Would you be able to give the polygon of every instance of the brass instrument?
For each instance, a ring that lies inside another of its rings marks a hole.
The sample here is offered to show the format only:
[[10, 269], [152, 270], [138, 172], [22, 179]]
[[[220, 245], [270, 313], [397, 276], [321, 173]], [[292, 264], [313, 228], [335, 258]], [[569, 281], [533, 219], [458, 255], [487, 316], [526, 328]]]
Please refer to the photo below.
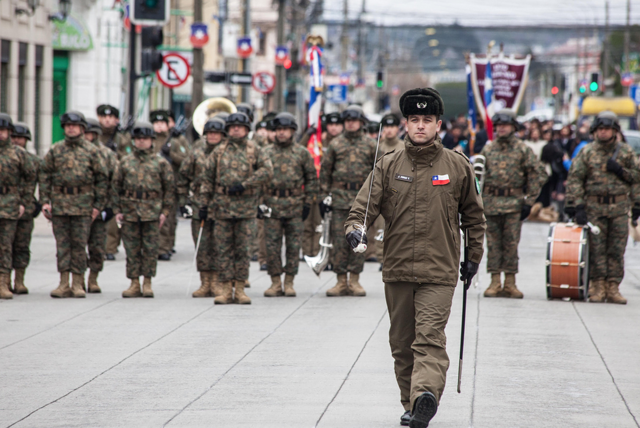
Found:
[[[304, 258], [308, 265], [319, 278], [321, 272], [325, 269], [329, 262], [330, 256], [330, 249], [334, 246], [330, 243], [331, 237], [331, 226], [332, 212], [330, 211], [325, 213], [320, 226], [322, 234], [319, 241], [320, 249], [319, 253], [315, 257], [306, 256], [305, 254]], [[332, 203], [331, 196], [327, 196], [323, 201], [325, 205], [330, 206]]]
[[203, 129], [206, 122], [217, 114], [222, 112], [231, 113], [237, 112], [237, 108], [233, 102], [223, 97], [214, 97], [206, 100], [199, 104], [195, 110], [192, 117], [193, 128], [201, 135], [203, 134]]
[[483, 188], [484, 184], [486, 169], [486, 160], [485, 156], [481, 155], [476, 155], [474, 158], [473, 167], [476, 177], [479, 183], [480, 193], [482, 193]]

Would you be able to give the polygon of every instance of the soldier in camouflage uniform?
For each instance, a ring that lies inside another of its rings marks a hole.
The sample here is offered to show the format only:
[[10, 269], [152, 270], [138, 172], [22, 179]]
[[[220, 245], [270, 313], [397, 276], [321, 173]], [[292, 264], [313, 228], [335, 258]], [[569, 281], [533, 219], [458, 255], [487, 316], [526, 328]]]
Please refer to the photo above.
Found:
[[254, 136], [254, 140], [260, 147], [264, 147], [268, 145], [273, 143], [274, 141], [270, 140], [268, 137], [274, 133], [271, 129], [270, 122], [277, 114], [273, 112], [268, 112], [256, 125]]
[[[273, 175], [271, 163], [258, 146], [247, 139], [250, 127], [249, 118], [243, 113], [235, 113], [228, 116], [225, 129], [229, 135], [228, 140], [219, 145], [207, 159], [199, 195], [196, 199], [200, 209], [199, 216], [201, 220], [205, 220], [211, 215], [215, 221], [214, 232], [216, 240], [222, 294], [214, 299], [215, 304], [226, 304], [231, 303], [250, 304], [252, 300], [244, 293], [245, 283], [249, 276], [251, 225], [255, 221], [260, 188], [270, 181]], [[235, 286], [235, 296], [232, 295]]]
[[171, 110], [167, 110], [169, 131], [176, 140], [178, 140], [180, 146], [187, 147], [191, 146], [190, 142], [184, 134], [180, 133], [180, 131], [174, 127], [176, 126], [175, 118], [175, 113]]
[[33, 193], [36, 180], [36, 166], [29, 158], [25, 150], [11, 142], [11, 133], [13, 129], [13, 124], [10, 116], [5, 113], [0, 113], [0, 299], [12, 299], [13, 297], [10, 287], [13, 262], [12, 258], [13, 252], [12, 247], [19, 219], [25, 214], [27, 208], [33, 209], [32, 204]]
[[218, 278], [218, 272], [215, 237], [214, 232], [214, 218], [211, 217], [205, 221], [199, 218], [199, 207], [196, 201], [201, 185], [201, 179], [207, 159], [213, 151], [226, 137], [225, 122], [217, 117], [209, 120], [205, 123], [203, 130], [204, 137], [195, 143], [192, 151], [182, 164], [177, 178], [177, 186], [178, 202], [181, 212], [185, 212], [187, 204], [191, 207], [194, 214], [191, 221], [193, 242], [196, 246], [201, 227], [202, 231], [198, 253], [196, 257], [197, 269], [200, 273], [201, 281], [201, 287], [192, 294], [194, 298], [216, 296], [221, 294]]
[[[29, 200], [29, 204], [25, 206], [25, 213], [18, 219], [15, 237], [13, 243], [13, 254], [12, 261], [15, 274], [13, 292], [15, 294], [28, 294], [28, 289], [24, 284], [25, 271], [30, 261], [30, 245], [34, 224], [34, 219], [40, 214], [41, 206], [32, 193]], [[20, 147], [25, 150], [26, 155], [35, 171], [34, 182], [28, 184], [29, 188], [35, 190], [39, 177], [43, 161], [37, 156], [27, 151], [26, 150], [27, 141], [31, 141], [31, 133], [27, 125], [23, 123], [18, 122], [13, 124], [13, 130], [11, 134], [11, 140], [13, 144]]]
[[107, 233], [107, 225], [110, 220], [114, 219], [114, 215], [113, 211], [115, 191], [113, 187], [113, 178], [115, 174], [118, 163], [115, 153], [100, 143], [99, 136], [102, 132], [100, 124], [97, 120], [89, 118], [87, 121], [87, 128], [85, 131], [85, 140], [97, 147], [102, 157], [103, 164], [107, 171], [108, 177], [108, 189], [107, 202], [105, 207], [97, 218], [92, 222], [88, 242], [88, 251], [89, 257], [88, 264], [90, 271], [88, 279], [87, 290], [90, 293], [102, 293], [97, 281], [99, 273], [103, 268], [106, 253]]
[[[518, 271], [518, 247], [523, 219], [527, 218], [542, 186], [548, 177], [542, 166], [531, 149], [514, 135], [519, 126], [514, 112], [509, 109], [503, 109], [492, 118], [495, 129], [495, 141], [484, 147], [481, 154], [486, 157], [485, 179], [483, 197], [487, 226], [487, 241], [488, 251], [487, 270], [491, 275], [491, 284], [484, 293], [484, 297], [501, 297], [522, 298], [523, 294], [515, 285], [515, 275]], [[501, 272], [505, 273], [504, 289], [501, 283]]]
[[[60, 285], [50, 293], [54, 298], [73, 297], [85, 298], [84, 274], [87, 266], [87, 257], [86, 248], [92, 222], [96, 219], [107, 203], [108, 189], [108, 172], [104, 165], [100, 151], [96, 146], [84, 140], [83, 135], [87, 125], [85, 118], [81, 113], [71, 111], [62, 115], [61, 124], [65, 133], [65, 139], [53, 145], [45, 157], [43, 168], [46, 179], [41, 185], [41, 201], [45, 217], [52, 220], [57, 249], [57, 263], [60, 274]], [[69, 287], [69, 273], [73, 275], [72, 288]]]
[[[156, 153], [160, 153], [171, 165], [175, 176], [178, 172], [181, 164], [187, 156], [190, 151], [190, 146], [183, 143], [169, 132], [169, 117], [166, 110], [157, 110], [150, 113], [150, 121], [152, 122], [156, 138], [154, 144], [154, 149]], [[169, 261], [172, 255], [172, 251], [174, 244], [177, 225], [177, 200], [174, 201], [172, 210], [169, 214], [166, 221], [160, 231], [160, 238], [158, 260]]]
[[[159, 231], [163, 224], [171, 213], [175, 199], [174, 176], [171, 167], [168, 162], [153, 150], [154, 129], [149, 122], [137, 122], [132, 131], [135, 147], [133, 153], [121, 160], [114, 181], [118, 202], [115, 207], [116, 218], [122, 225], [122, 236], [127, 256], [126, 271], [127, 278], [131, 279], [130, 287], [122, 293], [123, 298], [138, 297], [154, 297], [151, 280], [156, 274]], [[141, 291], [139, 277], [145, 277]]]
[[375, 142], [365, 135], [363, 127], [367, 120], [360, 106], [349, 106], [342, 114], [345, 129], [344, 133], [330, 143], [323, 157], [320, 178], [322, 195], [332, 195], [332, 204], [330, 208], [324, 204], [324, 196], [320, 204], [320, 212], [322, 216], [329, 210], [333, 211], [331, 227], [332, 243], [333, 247], [332, 254], [333, 271], [337, 274], [337, 284], [326, 292], [327, 296], [341, 296], [346, 295], [365, 296], [366, 292], [359, 282], [359, 274], [363, 271], [364, 259], [364, 254], [353, 252], [343, 236], [343, 227], [355, 198], [370, 172], [374, 164], [375, 158]]
[[[297, 127], [294, 117], [288, 113], [279, 113], [273, 121], [273, 125], [276, 129], [276, 143], [267, 147], [264, 152], [273, 165], [273, 178], [267, 186], [265, 204], [273, 210], [270, 217], [264, 219], [266, 238], [268, 271], [273, 285], [263, 293], [266, 297], [285, 296], [295, 297], [294, 278], [297, 274], [303, 225], [310, 212], [311, 204], [317, 193], [317, 174], [311, 155], [307, 149], [293, 142], [293, 137]], [[286, 256], [284, 290], [281, 278], [283, 271], [281, 254], [283, 234], [286, 242]]]
[[629, 145], [617, 142], [616, 138], [620, 128], [617, 116], [613, 112], [605, 111], [597, 116], [591, 128], [596, 138], [594, 142], [585, 146], [572, 161], [567, 183], [567, 207], [564, 211], [571, 217], [575, 217], [576, 222], [581, 225], [586, 225], [588, 221], [599, 227], [601, 232], [597, 235], [589, 234], [589, 270], [590, 278], [589, 301], [626, 304], [627, 300], [619, 293], [619, 287], [624, 275], [624, 257], [628, 236], [628, 213], [631, 208], [633, 222], [637, 222], [640, 212], [640, 174], [635, 153]]

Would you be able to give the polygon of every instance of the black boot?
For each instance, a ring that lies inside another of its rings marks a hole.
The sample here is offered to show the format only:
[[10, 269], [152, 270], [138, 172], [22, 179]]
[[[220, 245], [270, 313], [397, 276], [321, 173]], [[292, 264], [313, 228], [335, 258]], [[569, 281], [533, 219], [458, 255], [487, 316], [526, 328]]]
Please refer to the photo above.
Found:
[[410, 421], [411, 417], [411, 414], [409, 410], [407, 410], [401, 417], [400, 421], [400, 425], [403, 426], [409, 426]]
[[437, 411], [438, 404], [434, 395], [430, 392], [424, 392], [421, 396], [416, 399], [409, 425], [412, 428], [427, 428], [431, 419], [434, 417]]
[[163, 253], [165, 254], [161, 254], [158, 256], [158, 260], [163, 261], [170, 261], [171, 259], [171, 254], [169, 253]]

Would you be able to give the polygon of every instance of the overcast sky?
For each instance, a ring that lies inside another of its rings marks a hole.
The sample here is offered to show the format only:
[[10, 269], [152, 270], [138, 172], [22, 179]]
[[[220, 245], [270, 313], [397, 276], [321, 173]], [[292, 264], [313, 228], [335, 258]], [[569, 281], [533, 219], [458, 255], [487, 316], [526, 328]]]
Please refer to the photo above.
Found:
[[[429, 0], [364, 0], [371, 21], [377, 24], [391, 25], [398, 24], [450, 24], [456, 21], [462, 25], [476, 26], [493, 25], [537, 25], [541, 24], [556, 25], [596, 23], [603, 25], [605, 21], [605, 0]], [[624, 25], [626, 21], [626, 0], [609, 0], [610, 16], [610, 24]], [[326, 19], [342, 19], [343, 0], [324, 0]], [[640, 0], [631, 0], [631, 24], [640, 24]], [[362, 0], [348, 0], [349, 16], [355, 19], [362, 6]]]

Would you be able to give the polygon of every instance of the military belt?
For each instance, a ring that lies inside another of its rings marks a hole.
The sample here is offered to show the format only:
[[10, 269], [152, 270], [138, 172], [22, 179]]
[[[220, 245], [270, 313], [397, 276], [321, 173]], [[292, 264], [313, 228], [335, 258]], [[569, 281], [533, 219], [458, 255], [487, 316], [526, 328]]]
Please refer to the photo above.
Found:
[[0, 184], [0, 195], [5, 195], [11, 193], [18, 193], [18, 188], [15, 186], [1, 186]]
[[506, 197], [513, 196], [522, 196], [524, 191], [520, 188], [505, 188], [489, 187], [485, 187], [483, 193], [488, 195], [495, 196], [502, 196]]
[[134, 191], [126, 190], [121, 193], [121, 196], [128, 198], [130, 198], [142, 200], [157, 199], [160, 197], [159, 192], [151, 191], [146, 191], [138, 190]]
[[59, 193], [67, 195], [76, 195], [85, 193], [89, 193], [93, 191], [93, 188], [90, 184], [85, 186], [55, 186], [54, 189]]
[[595, 202], [601, 204], [613, 204], [621, 202], [628, 200], [628, 195], [624, 194], [619, 195], [604, 195], [606, 196], [593, 195], [587, 196], [587, 200], [591, 202]]
[[363, 183], [355, 182], [334, 182], [332, 187], [335, 189], [355, 190], [359, 190], [363, 187]]
[[279, 197], [283, 197], [298, 196], [303, 194], [303, 189], [301, 188], [294, 188], [292, 189], [272, 189], [271, 191], [271, 195], [274, 196]]
[[[224, 186], [217, 186], [216, 189], [216, 193], [219, 194], [233, 196], [237, 196], [235, 195], [229, 195], [228, 191], [230, 187]], [[256, 193], [255, 189], [245, 189], [242, 194], [243, 195], [247, 195], [251, 196], [255, 194]]]

